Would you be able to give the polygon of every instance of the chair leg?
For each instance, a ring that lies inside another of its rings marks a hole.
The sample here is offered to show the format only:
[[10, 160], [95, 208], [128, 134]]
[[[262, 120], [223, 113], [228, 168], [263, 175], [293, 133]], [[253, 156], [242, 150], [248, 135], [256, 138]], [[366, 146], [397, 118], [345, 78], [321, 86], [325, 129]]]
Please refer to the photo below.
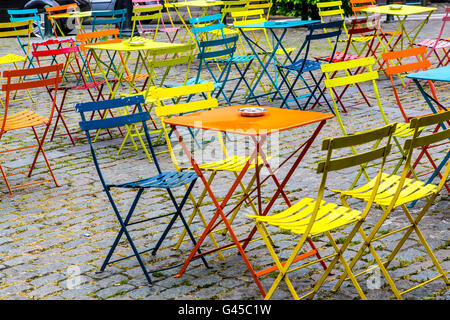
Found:
[[[184, 229], [188, 234], [194, 246], [196, 245], [195, 239], [189, 227], [186, 222], [182, 213], [182, 210], [191, 192], [196, 180], [193, 180], [190, 184], [186, 191], [185, 195], [183, 197], [182, 201], [178, 205], [170, 189], [166, 189], [176, 210], [174, 215], [164, 231], [162, 235], [155, 246], [152, 252], [152, 255], [156, 255], [156, 253], [166, 236], [172, 227], [174, 223], [178, 217], [181, 219], [185, 229]], [[202, 261], [207, 268], [209, 267], [204, 257], [205, 256], [201, 256]], [[196, 251], [201, 255], [201, 250], [199, 249]]]
[[[189, 198], [193, 204], [194, 208], [192, 212], [187, 221], [187, 225], [190, 226], [195, 216], [198, 215], [205, 228], [208, 223], [205, 218], [200, 208], [204, 205], [203, 201], [207, 193], [207, 189], [203, 188], [202, 192], [199, 197], [197, 202], [190, 192]], [[188, 229], [182, 231], [179, 239], [174, 248], [177, 249], [179, 248], [185, 237]], [[218, 248], [219, 246], [216, 239], [214, 237], [213, 233], [209, 233], [208, 235], [212, 242], [215, 248]], [[208, 185], [211, 184], [217, 172], [213, 171], [210, 176], [208, 180]], [[225, 258], [219, 249], [218, 254], [220, 260], [225, 261]]]
[[4, 170], [1, 164], [0, 165], [0, 170], [7, 187], [9, 192], [11, 196], [12, 198], [13, 196], [13, 194], [12, 189], [9, 183], [6, 172]]
[[55, 177], [52, 169], [45, 153], [43, 149], [43, 144], [45, 140], [50, 124], [46, 127], [46, 129], [40, 141], [34, 126], [32, 129], [38, 144], [38, 149], [33, 160], [31, 167], [29, 171], [28, 177], [30, 177], [35, 166], [39, 153], [42, 153], [44, 160], [45, 161], [48, 168], [50, 174], [56, 186], [59, 187], [59, 185]]

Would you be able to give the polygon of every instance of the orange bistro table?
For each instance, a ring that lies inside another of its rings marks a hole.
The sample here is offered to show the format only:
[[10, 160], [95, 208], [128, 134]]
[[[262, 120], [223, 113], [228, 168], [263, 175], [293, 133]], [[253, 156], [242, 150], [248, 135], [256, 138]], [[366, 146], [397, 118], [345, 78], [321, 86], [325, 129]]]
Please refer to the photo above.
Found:
[[[216, 211], [183, 265], [176, 277], [180, 277], [184, 272], [192, 260], [228, 247], [235, 245], [243, 259], [261, 293], [265, 297], [265, 292], [259, 280], [260, 276], [266, 274], [267, 270], [255, 272], [244, 252], [245, 248], [252, 238], [256, 231], [255, 226], [246, 238], [238, 240], [227, 217], [239, 204], [228, 213], [224, 213], [224, 209], [228, 201], [248, 170], [251, 164], [255, 163], [256, 186], [246, 197], [257, 191], [258, 209], [260, 215], [266, 215], [280, 194], [288, 206], [292, 206], [283, 189], [317, 136], [327, 120], [333, 118], [334, 114], [267, 107], [267, 112], [261, 117], [244, 117], [239, 114], [238, 109], [252, 106], [244, 105], [237, 105], [173, 117], [164, 121], [171, 126], [184, 152], [190, 161], [195, 171], [204, 184], [211, 199], [216, 208]], [[223, 200], [219, 203], [206, 179], [192, 155], [184, 143], [182, 138], [176, 128], [178, 126], [217, 131], [226, 133], [244, 135], [253, 140], [255, 147], [245, 165]], [[275, 133], [294, 128], [300, 127], [315, 123], [319, 124], [311, 135], [305, 142], [299, 142], [299, 147], [281, 162], [275, 170], [271, 168], [262, 147], [269, 135]], [[223, 221], [231, 237], [233, 242], [211, 250], [200, 253], [199, 249], [207, 235], [211, 232]], [[263, 211], [260, 188], [262, 183], [271, 178], [278, 188]], [[286, 175], [281, 182], [277, 179], [275, 172], [295, 156], [297, 157]], [[260, 166], [257, 161], [262, 161], [269, 174], [262, 182], [259, 176]], [[312, 249], [304, 258], [313, 255], [320, 257], [312, 241], [309, 241]], [[246, 200], [245, 196], [240, 203]]]

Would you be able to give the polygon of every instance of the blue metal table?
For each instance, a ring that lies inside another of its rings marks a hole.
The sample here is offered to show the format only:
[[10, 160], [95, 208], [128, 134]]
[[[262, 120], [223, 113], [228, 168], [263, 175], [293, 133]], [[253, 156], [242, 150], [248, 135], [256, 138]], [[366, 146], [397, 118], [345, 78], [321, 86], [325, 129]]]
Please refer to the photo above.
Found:
[[[273, 78], [268, 69], [273, 60], [274, 63], [284, 64], [276, 56], [278, 49], [282, 49], [282, 51], [290, 63], [293, 63], [291, 56], [288, 53], [282, 42], [289, 28], [300, 27], [315, 23], [320, 23], [320, 20], [285, 20], [283, 21], [269, 21], [258, 23], [235, 26], [239, 30], [259, 62], [262, 68], [262, 69], [257, 79], [254, 83], [244, 103], [245, 105], [250, 99], [254, 99], [259, 105], [258, 97], [272, 95], [275, 99], [277, 95], [282, 99], [284, 99], [279, 89], [276, 73], [276, 65], [274, 69], [275, 76]], [[268, 51], [245, 34], [245, 29], [253, 29], [256, 28], [262, 28], [267, 29], [271, 32], [272, 38], [272, 47], [271, 51]], [[264, 74], [268, 77], [272, 84], [275, 91], [256, 95], [255, 92], [256, 88], [260, 82]], [[260, 54], [257, 53], [256, 48], [262, 51], [266, 55], [268, 55], [268, 59], [264, 62], [261, 58]], [[277, 30], [282, 30], [280, 35], [275, 34]]]
[[[448, 109], [435, 99], [428, 93], [424, 89], [422, 85], [420, 84], [420, 80], [442, 81], [450, 83], [450, 66], [446, 66], [439, 68], [431, 69], [407, 75], [406, 77], [412, 79], [418, 88], [433, 113], [439, 112], [438, 108], [439, 109], [447, 111]], [[427, 184], [432, 182], [447, 163], [450, 159], [450, 150], [441, 163], [440, 163], [427, 181]], [[446, 131], [447, 128], [445, 123], [441, 123], [441, 128]], [[450, 188], [446, 182], [446, 189], [450, 194]], [[435, 106], [437, 104], [438, 110]]]

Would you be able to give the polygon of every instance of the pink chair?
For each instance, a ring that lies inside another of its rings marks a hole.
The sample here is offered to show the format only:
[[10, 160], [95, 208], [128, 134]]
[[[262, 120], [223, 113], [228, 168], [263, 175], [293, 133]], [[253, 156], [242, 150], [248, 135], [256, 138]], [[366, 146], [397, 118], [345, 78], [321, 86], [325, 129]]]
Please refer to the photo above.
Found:
[[[445, 14], [442, 20], [443, 21], [438, 38], [436, 39], [426, 39], [418, 43], [413, 44], [417, 46], [422, 46], [428, 48], [428, 53], [425, 59], [428, 59], [433, 52], [438, 60], [436, 67], [440, 67], [448, 65], [450, 61], [450, 41], [447, 39], [442, 39], [442, 36], [445, 29], [446, 22], [450, 21], [450, 7], [446, 7]], [[442, 57], [438, 50], [442, 50]]]
[[[160, 26], [153, 28], [145, 28], [142, 26], [140, 21], [137, 21], [140, 29], [140, 33], [145, 36], [146, 33], [153, 33], [153, 38], [155, 38], [158, 31], [166, 34], [170, 42], [173, 43], [178, 33], [179, 27], [167, 27], [164, 22], [164, 21], [161, 15], [160, 20]], [[152, 7], [161, 6], [160, 0], [132, 0], [133, 8], [139, 8]], [[171, 38], [171, 34], [174, 33]]]

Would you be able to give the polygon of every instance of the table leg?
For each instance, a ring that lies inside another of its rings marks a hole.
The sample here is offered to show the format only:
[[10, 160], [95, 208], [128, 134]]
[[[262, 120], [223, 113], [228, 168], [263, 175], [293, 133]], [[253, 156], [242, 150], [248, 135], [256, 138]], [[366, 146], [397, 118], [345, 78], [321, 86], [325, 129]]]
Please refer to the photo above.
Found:
[[[217, 200], [201, 170], [184, 143], [182, 138], [178, 132], [175, 126], [171, 125], [172, 129], [179, 141], [183, 150], [189, 159], [195, 171], [202, 181], [205, 186], [212, 201], [217, 209], [216, 212], [210, 221], [202, 235], [198, 240], [196, 245], [180, 270], [175, 277], [179, 277], [183, 274], [193, 258], [199, 257], [211, 252], [211, 251], [204, 252], [201, 254], [196, 254], [204, 240], [211, 230], [216, 220], [220, 217], [224, 223], [233, 241], [245, 263], [261, 293], [265, 297], [265, 292], [243, 249], [240, 243], [224, 213], [223, 209], [237, 187], [250, 166], [251, 162], [257, 157], [257, 149], [252, 153], [244, 167], [231, 187], [221, 204]], [[264, 142], [265, 138], [264, 136], [261, 142]]]
[[[276, 91], [275, 97], [277, 93], [282, 100], [283, 97], [280, 91], [276, 82], [272, 77], [267, 69], [273, 60], [275, 64], [277, 60], [275, 54], [277, 50], [280, 45], [280, 43], [287, 31], [287, 28], [284, 28], [283, 32], [275, 46], [272, 48], [272, 52], [268, 52], [256, 43], [249, 38], [241, 28], [240, 31], [255, 56], [262, 67], [259, 77], [258, 77], [246, 98], [245, 105], [250, 99], [254, 99], [257, 101], [258, 97], [255, 93], [255, 91], [262, 78], [264, 74], [266, 74]], [[265, 53], [269, 55], [269, 57], [265, 63], [264, 63], [255, 49], [255, 46], [262, 50]], [[260, 96], [270, 95], [272, 93], [266, 93], [259, 95]]]
[[[260, 155], [261, 155], [265, 165], [269, 172], [269, 175], [274, 181], [277, 186], [277, 190], [264, 210], [260, 215], [267, 215], [268, 213], [280, 194], [281, 193], [285, 201], [290, 208], [292, 205], [284, 192], [284, 188], [291, 177], [304, 157], [306, 153], [318, 135], [323, 126], [325, 125], [326, 121], [321, 121], [319, 125], [316, 129], [312, 136], [305, 143], [301, 152], [294, 163], [281, 183], [277, 179], [274, 172], [271, 168], [263, 151], [260, 151]], [[244, 242], [243, 247], [245, 249], [257, 230], [255, 226], [250, 233], [246, 241]], [[312, 249], [316, 255], [318, 259], [322, 259], [311, 239], [308, 240], [308, 241]], [[320, 262], [325, 271], [327, 267], [324, 261], [320, 261]]]

